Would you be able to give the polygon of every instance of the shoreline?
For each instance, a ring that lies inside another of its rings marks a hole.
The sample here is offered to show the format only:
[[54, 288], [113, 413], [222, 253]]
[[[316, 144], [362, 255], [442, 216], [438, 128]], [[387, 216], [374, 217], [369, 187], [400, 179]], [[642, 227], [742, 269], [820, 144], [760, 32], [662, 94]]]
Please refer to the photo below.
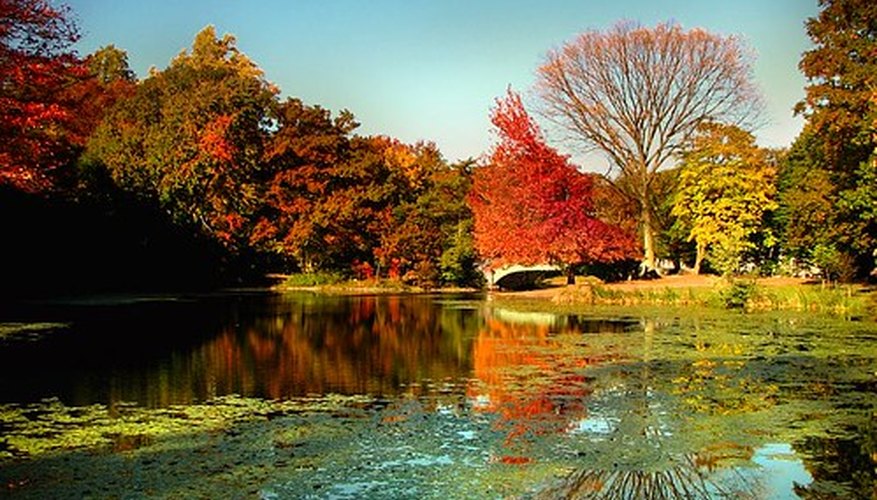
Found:
[[877, 319], [877, 295], [872, 284], [829, 284], [802, 278], [780, 277], [729, 280], [715, 275], [672, 275], [656, 279], [606, 283], [592, 277], [578, 277], [576, 285], [567, 285], [563, 276], [548, 280], [545, 287], [532, 290], [508, 291], [450, 287], [430, 289], [393, 282], [376, 281], [300, 286], [275, 285], [269, 289], [278, 293], [305, 292], [339, 296], [483, 294], [487, 301], [548, 311], [560, 309], [570, 312], [593, 306], [613, 306], [630, 308], [647, 307], [680, 308], [691, 307], [752, 312], [761, 311], [784, 311], [815, 312], [848, 317]]

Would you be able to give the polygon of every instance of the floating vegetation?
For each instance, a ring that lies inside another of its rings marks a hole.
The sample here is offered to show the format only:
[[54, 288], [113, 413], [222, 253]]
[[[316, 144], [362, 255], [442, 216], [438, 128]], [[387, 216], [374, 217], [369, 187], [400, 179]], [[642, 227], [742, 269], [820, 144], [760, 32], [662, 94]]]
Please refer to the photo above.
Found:
[[0, 406], [0, 459], [33, 458], [52, 452], [89, 448], [121, 450], [136, 448], [163, 438], [171, 438], [183, 434], [226, 430], [235, 425], [308, 412], [331, 412], [350, 407], [354, 403], [363, 405], [372, 400], [366, 397], [332, 395], [321, 397], [276, 401], [248, 398], [233, 395], [216, 398], [202, 404], [180, 405], [157, 409], [143, 408], [133, 404], [95, 405], [80, 407], [66, 406], [56, 399], [50, 399], [34, 404], [8, 404]]
[[69, 328], [70, 324], [64, 323], [38, 322], [36, 323], [19, 323], [5, 322], [0, 324], [0, 341], [5, 340], [38, 340], [44, 336], [53, 332]]

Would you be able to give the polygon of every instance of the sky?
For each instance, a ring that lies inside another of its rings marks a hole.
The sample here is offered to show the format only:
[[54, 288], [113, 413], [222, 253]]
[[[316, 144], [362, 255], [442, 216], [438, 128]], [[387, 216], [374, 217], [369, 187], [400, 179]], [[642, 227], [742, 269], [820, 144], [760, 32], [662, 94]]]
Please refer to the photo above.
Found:
[[[130, 66], [142, 79], [151, 67], [164, 68], [176, 54], [191, 46], [194, 35], [207, 25], [214, 25], [218, 34], [231, 33], [237, 38], [237, 46], [264, 70], [267, 79], [279, 86], [283, 96], [294, 96], [336, 112], [344, 108], [353, 112], [361, 126], [358, 133], [387, 135], [411, 144], [421, 140], [435, 142], [449, 162], [488, 154], [493, 138], [488, 115], [495, 99], [503, 95], [509, 85], [527, 98], [546, 53], [586, 30], [604, 30], [621, 20], [632, 20], [648, 26], [667, 21], [677, 22], [685, 29], [699, 27], [718, 34], [739, 36], [756, 55], [754, 78], [766, 101], [765, 124], [755, 132], [759, 144], [768, 147], [788, 147], [802, 128], [802, 119], [793, 115], [792, 108], [803, 96], [806, 82], [797, 67], [801, 54], [811, 46], [803, 23], [818, 12], [816, 0], [540, 0], [182, 0], [67, 0], [84, 35], [76, 47], [82, 56], [110, 43], [128, 52]], [[568, 150], [547, 131], [548, 140], [562, 152], [575, 154]]]

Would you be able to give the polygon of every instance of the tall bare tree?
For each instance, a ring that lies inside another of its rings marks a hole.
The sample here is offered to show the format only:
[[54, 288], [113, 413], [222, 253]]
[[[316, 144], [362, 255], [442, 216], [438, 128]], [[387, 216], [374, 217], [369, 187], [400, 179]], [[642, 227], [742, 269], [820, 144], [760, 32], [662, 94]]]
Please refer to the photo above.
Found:
[[620, 22], [606, 32], [588, 31], [547, 54], [544, 64], [538, 69], [537, 90], [545, 115], [590, 150], [603, 152], [626, 180], [616, 186], [622, 193], [637, 203], [640, 209], [644, 251], [644, 265], [655, 270], [655, 211], [650, 196], [657, 171], [671, 162], [681, 146], [694, 132], [699, 124], [708, 120], [749, 127], [758, 119], [762, 106], [760, 95], [752, 81], [752, 56], [737, 37], [715, 35], [701, 29], [683, 30], [679, 25], [668, 23], [649, 28], [630, 22]]

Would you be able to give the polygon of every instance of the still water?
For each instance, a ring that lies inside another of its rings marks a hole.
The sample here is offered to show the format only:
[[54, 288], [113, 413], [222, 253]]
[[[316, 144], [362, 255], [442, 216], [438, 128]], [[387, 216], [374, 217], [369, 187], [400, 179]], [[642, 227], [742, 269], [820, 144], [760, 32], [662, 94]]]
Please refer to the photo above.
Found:
[[309, 294], [238, 293], [201, 296], [101, 298], [8, 305], [0, 315], [0, 492], [15, 497], [134, 497], [243, 496], [267, 498], [565, 498], [873, 498], [877, 473], [877, 324], [807, 315], [591, 309], [574, 315], [520, 312], [478, 296], [328, 296]]

